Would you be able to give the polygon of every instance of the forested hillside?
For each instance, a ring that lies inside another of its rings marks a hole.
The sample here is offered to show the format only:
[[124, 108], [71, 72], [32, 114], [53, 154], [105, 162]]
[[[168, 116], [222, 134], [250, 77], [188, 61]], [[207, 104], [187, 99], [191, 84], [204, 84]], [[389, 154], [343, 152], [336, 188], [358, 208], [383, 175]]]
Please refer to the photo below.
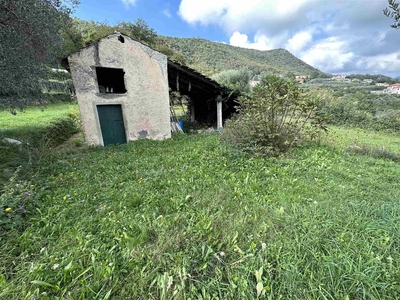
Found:
[[393, 84], [398, 82], [400, 78], [394, 78], [380, 74], [376, 75], [364, 74], [350, 74], [352, 75], [347, 75], [346, 78], [351, 79], [357, 79], [362, 80], [367, 79], [371, 79], [376, 83], [388, 83]]
[[114, 25], [110, 25], [106, 23], [82, 20], [75, 18], [70, 24], [69, 30], [64, 35], [69, 38], [70, 43], [65, 51], [69, 53], [77, 50], [113, 32], [118, 31], [128, 35], [140, 41], [165, 54], [171, 59], [190, 66], [203, 73], [210, 76], [214, 75], [222, 71], [230, 70], [245, 69], [250, 73], [251, 78], [257, 78], [257, 75], [268, 73], [287, 75], [292, 78], [295, 75], [311, 75], [312, 78], [318, 78], [325, 77], [325, 74], [299, 59], [286, 50], [282, 49], [263, 51], [241, 48], [197, 38], [177, 38], [160, 36], [141, 19], [136, 20], [134, 23], [124, 22], [120, 22]]
[[218, 72], [229, 69], [247, 68], [255, 75], [265, 72], [269, 72], [282, 74], [305, 75], [311, 75], [314, 77], [323, 77], [324, 73], [307, 64], [293, 55], [288, 51], [284, 49], [280, 49], [265, 51], [241, 48], [197, 38], [180, 38], [162, 37], [166, 44], [175, 50], [183, 54], [187, 63], [192, 67], [208, 75], [212, 75]]

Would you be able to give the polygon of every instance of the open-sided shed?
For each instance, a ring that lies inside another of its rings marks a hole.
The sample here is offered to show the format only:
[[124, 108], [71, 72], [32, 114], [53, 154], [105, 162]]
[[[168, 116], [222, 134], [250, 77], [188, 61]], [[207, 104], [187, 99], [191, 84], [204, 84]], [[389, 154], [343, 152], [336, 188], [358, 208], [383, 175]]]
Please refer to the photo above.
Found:
[[223, 127], [223, 120], [228, 118], [235, 112], [234, 103], [235, 95], [230, 90], [208, 77], [187, 66], [182, 65], [174, 61], [168, 60], [168, 78], [169, 86], [172, 91], [178, 91], [180, 94], [188, 96], [190, 100], [190, 118], [192, 122], [198, 122], [212, 126], [216, 125], [218, 129]]

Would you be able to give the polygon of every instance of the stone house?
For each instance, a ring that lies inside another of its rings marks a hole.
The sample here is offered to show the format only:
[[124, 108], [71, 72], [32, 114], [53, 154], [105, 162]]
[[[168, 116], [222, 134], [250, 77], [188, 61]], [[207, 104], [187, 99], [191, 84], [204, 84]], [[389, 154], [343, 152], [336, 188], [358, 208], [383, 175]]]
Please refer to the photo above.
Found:
[[117, 32], [105, 37], [75, 53], [69, 55], [63, 64], [71, 72], [87, 144], [95, 146], [99, 145], [120, 144], [143, 138], [162, 140], [171, 137], [170, 108], [169, 91], [178, 91], [190, 98], [190, 120], [194, 122], [198, 119], [207, 120], [211, 122], [218, 121], [217, 127], [222, 127], [222, 120], [230, 116], [234, 106], [230, 91], [226, 90], [216, 82], [192, 69], [175, 62], [168, 60], [167, 56], [127, 36]]
[[103, 145], [125, 143], [142, 137], [160, 140], [170, 137], [169, 91], [166, 56], [128, 37], [116, 33], [106, 37], [76, 53], [69, 55], [68, 62], [74, 84], [86, 140], [89, 145]]

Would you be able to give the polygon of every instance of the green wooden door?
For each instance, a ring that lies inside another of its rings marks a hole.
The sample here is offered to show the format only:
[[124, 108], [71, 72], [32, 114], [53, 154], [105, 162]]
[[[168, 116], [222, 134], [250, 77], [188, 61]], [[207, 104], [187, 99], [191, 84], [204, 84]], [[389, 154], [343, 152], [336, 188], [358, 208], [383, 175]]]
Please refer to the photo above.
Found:
[[121, 144], [126, 143], [126, 137], [124, 123], [122, 113], [121, 105], [98, 105], [97, 108], [103, 140], [105, 146], [112, 144]]

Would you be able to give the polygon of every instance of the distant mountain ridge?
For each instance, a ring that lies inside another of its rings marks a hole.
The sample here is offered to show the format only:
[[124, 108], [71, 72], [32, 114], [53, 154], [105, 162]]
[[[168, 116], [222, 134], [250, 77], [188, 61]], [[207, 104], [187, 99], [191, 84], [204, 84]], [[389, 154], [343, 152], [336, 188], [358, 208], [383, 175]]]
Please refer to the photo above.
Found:
[[325, 74], [296, 57], [288, 51], [284, 49], [279, 49], [263, 51], [251, 49], [242, 48], [198, 38], [184, 38], [162, 37], [160, 38], [171, 48], [182, 53], [188, 65], [207, 75], [212, 75], [224, 70], [233, 69], [248, 68], [255, 76], [264, 72], [270, 72], [283, 74], [302, 75], [310, 75], [314, 77], [324, 76]]

